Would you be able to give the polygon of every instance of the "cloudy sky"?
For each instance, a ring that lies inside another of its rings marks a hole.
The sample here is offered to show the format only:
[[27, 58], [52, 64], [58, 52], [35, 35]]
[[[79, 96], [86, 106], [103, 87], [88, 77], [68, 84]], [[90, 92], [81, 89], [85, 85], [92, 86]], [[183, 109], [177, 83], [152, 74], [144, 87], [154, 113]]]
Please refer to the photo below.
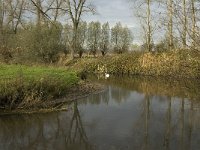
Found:
[[131, 6], [132, 4], [127, 0], [90, 0], [95, 6], [98, 14], [94, 15], [89, 14], [85, 16], [85, 19], [88, 21], [93, 21], [97, 20], [102, 22], [106, 22], [108, 21], [111, 25], [112, 26], [117, 22], [121, 22], [129, 27], [134, 27], [138, 24], [136, 24], [136, 19], [133, 14], [133, 9], [132, 11]]
[[123, 25], [127, 25], [133, 32], [134, 36], [134, 43], [141, 43], [141, 39], [139, 39], [140, 31], [140, 25], [138, 19], [134, 16], [133, 9], [131, 9], [133, 3], [128, 2], [128, 0], [89, 0], [95, 5], [97, 12], [97, 14], [95, 15], [88, 14], [84, 16], [84, 20], [89, 21], [87, 22], [94, 21], [99, 21], [103, 23], [105, 22], [109, 22], [111, 27], [120, 21]]

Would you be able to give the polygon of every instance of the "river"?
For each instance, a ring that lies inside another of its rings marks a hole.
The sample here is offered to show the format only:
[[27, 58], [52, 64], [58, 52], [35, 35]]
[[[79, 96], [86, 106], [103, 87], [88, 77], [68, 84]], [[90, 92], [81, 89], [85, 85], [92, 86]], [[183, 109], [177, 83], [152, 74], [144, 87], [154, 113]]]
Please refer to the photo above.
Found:
[[105, 85], [106, 89], [102, 92], [87, 97], [67, 105], [68, 111], [57, 112], [45, 114], [19, 115], [12, 115], [0, 116], [0, 149], [3, 150], [134, 150], [160, 150], [164, 149], [169, 150], [200, 150], [200, 96], [199, 81], [188, 81], [145, 77], [118, 77], [105, 80], [101, 79], [97, 81]]

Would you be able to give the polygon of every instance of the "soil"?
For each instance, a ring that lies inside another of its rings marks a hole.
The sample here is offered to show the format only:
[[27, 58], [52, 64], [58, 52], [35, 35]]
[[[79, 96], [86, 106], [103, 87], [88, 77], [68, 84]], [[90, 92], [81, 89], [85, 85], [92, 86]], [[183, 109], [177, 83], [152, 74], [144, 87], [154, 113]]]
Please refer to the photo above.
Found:
[[80, 85], [75, 86], [68, 91], [67, 92], [65, 97], [60, 99], [57, 99], [49, 102], [47, 103], [49, 104], [45, 103], [46, 107], [48, 105], [51, 107], [55, 106], [54, 107], [58, 108], [64, 104], [65, 103], [69, 103], [82, 98], [89, 96], [89, 95], [101, 92], [105, 90], [105, 86], [102, 85], [98, 83], [93, 83], [86, 81], [82, 81], [82, 82], [78, 84]]
[[83, 98], [89, 96], [89, 95], [101, 92], [105, 90], [105, 86], [102, 85], [97, 83], [92, 83], [88, 81], [81, 81], [79, 84], [69, 89], [68, 90], [65, 97], [61, 98], [62, 99], [57, 99], [49, 101], [45, 101], [39, 104], [39, 106], [33, 109], [28, 110], [20, 109], [9, 111], [0, 111], [0, 116], [3, 115], [21, 114], [25, 114], [42, 113], [46, 113], [58, 111], [66, 111], [67, 109], [68, 108], [63, 108], [64, 105]]

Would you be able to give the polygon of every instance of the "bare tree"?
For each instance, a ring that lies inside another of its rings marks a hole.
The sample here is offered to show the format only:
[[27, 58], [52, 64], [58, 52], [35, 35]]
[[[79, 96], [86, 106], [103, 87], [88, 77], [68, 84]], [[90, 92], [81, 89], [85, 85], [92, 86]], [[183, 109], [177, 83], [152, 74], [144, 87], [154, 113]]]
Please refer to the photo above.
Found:
[[90, 24], [89, 22], [88, 29], [88, 47], [90, 51], [94, 56], [95, 58], [98, 48], [99, 50], [100, 45], [101, 31], [101, 23], [99, 22], [91, 22]]
[[77, 0], [79, 1], [73, 0], [66, 0], [67, 7], [67, 11], [69, 14], [71, 20], [73, 24], [73, 45], [71, 51], [71, 56], [73, 60], [74, 56], [74, 53], [77, 47], [76, 43], [77, 37], [78, 28], [81, 18], [82, 14], [85, 12], [94, 12], [94, 6], [93, 8], [91, 4], [86, 4], [87, 0]]
[[42, 10], [42, 1], [40, 0], [36, 0], [36, 5], [37, 5], [36, 9], [37, 13], [37, 26], [40, 26], [41, 24], [42, 16], [43, 16], [41, 12]]
[[110, 29], [108, 21], [107, 23], [106, 23], [102, 25], [101, 34], [101, 38], [100, 47], [102, 55], [103, 55], [104, 57], [107, 52], [109, 48], [110, 42]]
[[4, 21], [5, 11], [5, 7], [4, 0], [0, 0], [0, 42], [4, 41], [3, 40], [3, 27]]
[[129, 28], [127, 27], [123, 27], [120, 22], [116, 24], [111, 30], [111, 40], [114, 51], [118, 53], [119, 54], [120, 54], [129, 50], [130, 44], [132, 43], [133, 39], [132, 33], [131, 32]]
[[136, 16], [140, 19], [141, 25], [142, 28], [144, 33], [143, 32], [145, 43], [144, 41], [145, 49], [147, 49], [149, 51], [153, 50], [152, 49], [153, 35], [153, 18], [152, 11], [151, 7], [153, 2], [155, 1], [153, 0], [136, 0], [135, 3], [135, 7], [137, 11]]
[[152, 36], [151, 21], [151, 10], [150, 6], [151, 4], [151, 0], [147, 0], [147, 24], [148, 28], [147, 33], [147, 47], [148, 51], [151, 51], [151, 46]]
[[77, 44], [77, 50], [76, 50], [78, 53], [80, 58], [81, 58], [86, 48], [85, 49], [86, 45], [85, 47], [86, 43], [87, 35], [87, 22], [80, 22], [79, 27], [77, 33], [78, 31], [77, 35], [77, 38], [76, 43], [77, 41], [76, 46]]
[[195, 50], [196, 46], [196, 22], [197, 24], [196, 19], [196, 15], [195, 4], [195, 0], [191, 0], [191, 4], [192, 16], [192, 45]]
[[169, 19], [168, 20], [168, 30], [169, 44], [168, 42], [169, 46], [169, 49], [172, 50], [173, 48], [173, 44], [174, 46], [173, 41], [173, 15], [174, 11], [173, 10], [173, 0], [168, 0], [168, 5], [167, 6]]
[[[49, 22], [53, 24], [53, 23], [49, 14], [48, 14], [50, 10], [59, 10], [62, 8], [56, 7], [53, 6], [54, 2], [54, 0], [53, 1], [51, 0], [46, 1], [44, 0], [30, 0], [33, 9], [32, 11], [30, 7], [28, 10], [29, 11], [36, 15], [36, 23], [38, 27], [40, 27], [42, 23], [46, 23]], [[56, 18], [57, 20], [57, 17]]]
[[16, 35], [18, 27], [21, 23], [22, 26], [22, 16], [24, 13], [24, 12], [26, 5], [26, 1], [24, 0], [13, 0], [3, 1], [3, 0], [0, 2], [2, 6], [2, 7], [1, 11], [2, 9], [1, 18], [2, 18], [0, 22], [1, 22], [1, 29], [4, 26], [11, 28], [14, 32]]
[[118, 53], [122, 53], [120, 47], [120, 41], [122, 29], [123, 28], [120, 22], [118, 22], [111, 30], [111, 40], [114, 51]]
[[182, 11], [183, 15], [183, 27], [182, 31], [183, 33], [182, 34], [183, 48], [186, 48], [187, 44], [187, 20], [186, 5], [186, 0], [182, 0], [182, 6], [183, 4], [182, 8], [183, 7], [182, 9], [183, 13]]
[[50, 3], [47, 5], [49, 6], [47, 10], [46, 11], [46, 12], [51, 11], [51, 13], [50, 13], [53, 18], [53, 20], [55, 23], [58, 19], [60, 15], [64, 15], [64, 14], [66, 11], [63, 5], [64, 5], [64, 0], [49, 0], [46, 2]]
[[121, 39], [122, 41], [122, 48], [120, 48], [124, 51], [128, 51], [130, 47], [130, 46], [132, 43], [133, 39], [133, 35], [131, 31], [128, 27], [124, 27], [122, 31]]

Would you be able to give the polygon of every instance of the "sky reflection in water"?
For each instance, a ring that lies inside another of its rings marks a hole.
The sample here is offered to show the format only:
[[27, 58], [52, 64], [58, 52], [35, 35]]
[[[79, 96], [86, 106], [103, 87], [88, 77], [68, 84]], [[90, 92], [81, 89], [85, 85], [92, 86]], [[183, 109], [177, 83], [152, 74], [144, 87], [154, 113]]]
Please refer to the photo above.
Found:
[[[135, 78], [129, 78], [121, 80], [117, 78], [106, 81], [98, 81], [107, 85], [107, 90], [101, 93], [89, 97], [74, 103], [70, 105], [70, 111], [47, 114], [24, 115], [4, 116], [0, 116], [0, 149], [8, 150], [19, 149], [37, 149], [60, 150], [64, 149], [75, 150], [88, 150], [92, 149], [107, 150], [121, 150], [144, 149], [148, 150], [163, 149], [198, 150], [200, 146], [200, 106], [198, 86], [197, 82], [183, 83], [166, 82], [162, 80]], [[182, 85], [190, 85], [189, 89]]]

